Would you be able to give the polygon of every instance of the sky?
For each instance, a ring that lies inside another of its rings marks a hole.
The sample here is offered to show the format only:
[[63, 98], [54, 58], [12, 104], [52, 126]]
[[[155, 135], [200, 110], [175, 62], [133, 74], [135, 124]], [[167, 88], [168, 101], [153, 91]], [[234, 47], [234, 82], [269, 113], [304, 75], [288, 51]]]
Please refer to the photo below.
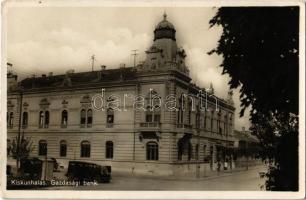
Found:
[[[133, 66], [132, 50], [138, 49], [137, 62], [143, 61], [145, 57], [145, 52], [151, 45], [153, 41], [153, 32], [155, 27], [163, 18], [163, 12], [167, 13], [167, 19], [175, 25], [177, 43], [179, 47], [183, 47], [187, 53], [186, 63], [190, 71], [190, 75], [194, 82], [201, 87], [208, 87], [211, 82], [215, 90], [215, 95], [226, 99], [228, 88], [229, 75], [221, 75], [222, 70], [219, 66], [222, 62], [222, 56], [208, 55], [207, 52], [216, 47], [222, 32], [222, 27], [209, 27], [209, 21], [215, 14], [218, 8], [200, 7], [118, 7], [9, 7], [7, 11], [7, 40], [6, 44], [7, 56], [7, 61], [13, 64], [12, 70], [18, 73], [20, 79], [34, 75], [47, 74], [51, 72], [58, 75], [74, 68], [75, 72], [91, 71], [91, 56], [95, 54], [95, 69], [99, 70], [101, 65], [105, 65], [108, 69], [117, 68], [123, 63], [127, 66]], [[240, 105], [239, 98], [239, 92], [237, 88], [234, 92], [234, 100], [236, 108], [235, 121], [236, 129], [241, 130], [242, 126], [249, 128], [249, 115], [239, 118]]]

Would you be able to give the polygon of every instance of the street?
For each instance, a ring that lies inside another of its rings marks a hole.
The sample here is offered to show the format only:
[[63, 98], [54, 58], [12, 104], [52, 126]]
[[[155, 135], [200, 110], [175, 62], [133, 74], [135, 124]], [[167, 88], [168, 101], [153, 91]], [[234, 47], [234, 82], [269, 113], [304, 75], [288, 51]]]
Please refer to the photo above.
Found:
[[251, 168], [248, 170], [243, 170], [230, 173], [231, 172], [221, 172], [217, 175], [212, 177], [208, 177], [204, 179], [176, 180], [168, 178], [163, 179], [159, 178], [139, 177], [133, 177], [113, 176], [111, 183], [101, 183], [97, 185], [83, 186], [71, 187], [73, 186], [50, 187], [46, 189], [59, 190], [152, 190], [156, 191], [167, 190], [186, 190], [209, 191], [257, 191], [261, 190], [260, 186], [264, 184], [264, 179], [259, 177], [259, 172], [265, 171], [265, 169], [262, 165], [257, 167]]

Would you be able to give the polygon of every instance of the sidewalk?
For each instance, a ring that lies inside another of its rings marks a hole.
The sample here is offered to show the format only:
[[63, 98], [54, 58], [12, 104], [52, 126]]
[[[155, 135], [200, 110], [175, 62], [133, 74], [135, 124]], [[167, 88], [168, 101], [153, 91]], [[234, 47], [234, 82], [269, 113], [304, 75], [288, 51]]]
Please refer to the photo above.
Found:
[[122, 174], [118, 175], [113, 175], [113, 177], [132, 177], [144, 179], [148, 179], [165, 180], [172, 180], [191, 181], [198, 181], [209, 180], [222, 177], [230, 176], [236, 174], [242, 173], [248, 171], [259, 170], [258, 171], [258, 173], [266, 170], [264, 165], [258, 165], [256, 166], [252, 166], [248, 168], [248, 170], [245, 167], [241, 168], [237, 168], [230, 170], [215, 171], [211, 171], [207, 172], [206, 176], [202, 177], [189, 176], [189, 177], [166, 176], [159, 176], [139, 175], [124, 175]]

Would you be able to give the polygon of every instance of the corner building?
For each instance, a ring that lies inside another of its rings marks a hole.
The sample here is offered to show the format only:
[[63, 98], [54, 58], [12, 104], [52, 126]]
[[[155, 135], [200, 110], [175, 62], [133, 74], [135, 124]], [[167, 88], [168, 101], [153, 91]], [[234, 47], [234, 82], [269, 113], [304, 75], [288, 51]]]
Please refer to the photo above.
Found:
[[[186, 54], [184, 50], [177, 47], [175, 35], [176, 30], [164, 14], [164, 19], [155, 27], [153, 44], [146, 52], [146, 61], [134, 67], [123, 67], [116, 69], [103, 69], [96, 71], [77, 73], [70, 71], [62, 75], [44, 75], [25, 79], [17, 83], [17, 76], [9, 72], [8, 77], [7, 126], [8, 136], [8, 146], [13, 142], [18, 134], [30, 138], [34, 148], [30, 156], [43, 158], [52, 157], [67, 165], [70, 160], [77, 160], [112, 166], [113, 173], [138, 174], [156, 176], [189, 176], [202, 177], [211, 171], [222, 170], [225, 160], [231, 168], [235, 167], [231, 149], [234, 145], [233, 131], [234, 127], [234, 107], [230, 92], [226, 100], [216, 97], [213, 93], [213, 87], [209, 91], [209, 95], [204, 99], [208, 109], [201, 110], [200, 98], [198, 96], [200, 90], [205, 90], [192, 83], [185, 61]], [[176, 110], [172, 111], [163, 107], [150, 111], [148, 102], [150, 93], [159, 97], [164, 101], [170, 95], [176, 98]], [[94, 96], [101, 93], [101, 89], [105, 89], [106, 102], [110, 103], [119, 102], [121, 111], [109, 108], [102, 111], [93, 108], [92, 100]], [[143, 95], [147, 111], [132, 109], [135, 102], [132, 98], [124, 98], [125, 93], [132, 96]], [[188, 94], [187, 99], [181, 94]], [[123, 98], [125, 106], [123, 110]], [[10, 154], [8, 147], [8, 158]]]

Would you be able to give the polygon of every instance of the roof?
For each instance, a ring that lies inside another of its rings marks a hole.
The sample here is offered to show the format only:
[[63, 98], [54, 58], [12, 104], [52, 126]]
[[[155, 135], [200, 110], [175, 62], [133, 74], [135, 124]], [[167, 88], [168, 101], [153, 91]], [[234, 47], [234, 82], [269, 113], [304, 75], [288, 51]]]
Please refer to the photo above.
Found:
[[23, 89], [40, 88], [45, 88], [65, 86], [74, 86], [87, 85], [91, 83], [108, 82], [116, 81], [129, 80], [134, 80], [136, 76], [136, 70], [131, 67], [127, 68], [111, 69], [106, 70], [94, 71], [89, 72], [71, 73], [67, 73], [63, 75], [46, 76], [38, 77], [27, 78], [21, 81], [20, 85]]
[[175, 29], [173, 24], [171, 23], [166, 19], [167, 17], [166, 13], [164, 13], [163, 17], [165, 18], [157, 25], [155, 29]]
[[257, 137], [253, 135], [252, 135], [250, 131], [242, 131], [234, 130], [234, 137], [239, 140], [243, 140], [245, 141], [258, 143], [259, 141]]

